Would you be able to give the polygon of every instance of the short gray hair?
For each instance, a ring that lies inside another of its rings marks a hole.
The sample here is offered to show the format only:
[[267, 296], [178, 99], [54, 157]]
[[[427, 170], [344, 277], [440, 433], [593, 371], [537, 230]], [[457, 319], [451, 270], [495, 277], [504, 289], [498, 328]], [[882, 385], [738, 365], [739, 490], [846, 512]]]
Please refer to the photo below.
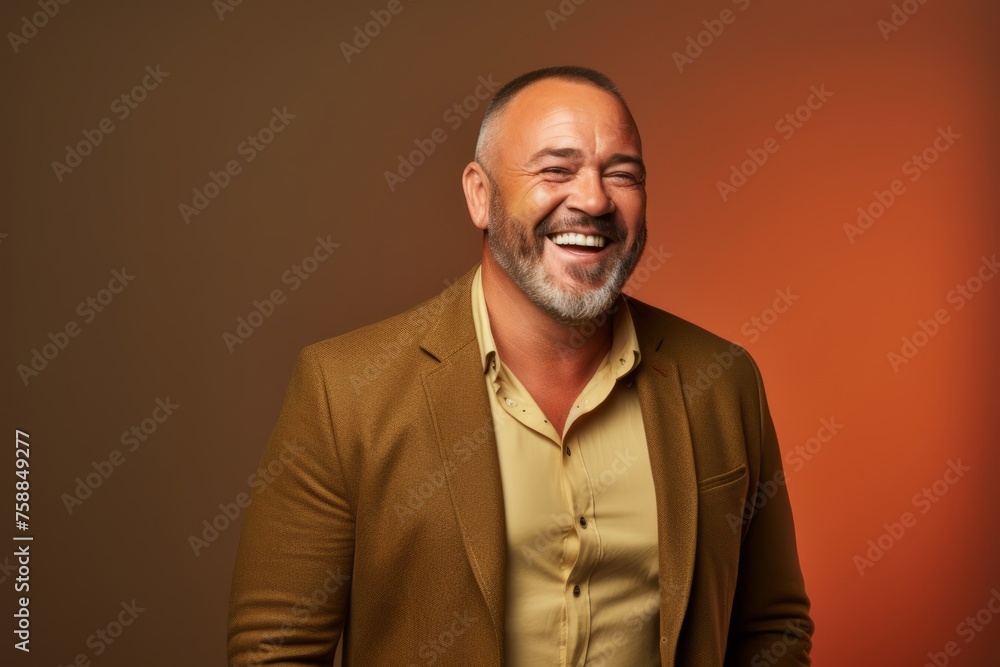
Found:
[[559, 79], [587, 83], [591, 84], [614, 95], [628, 111], [628, 106], [624, 97], [612, 80], [604, 74], [593, 69], [577, 66], [554, 66], [531, 71], [515, 78], [500, 88], [492, 98], [486, 108], [480, 128], [475, 151], [475, 160], [489, 172], [484, 163], [492, 127], [499, 114], [523, 89], [536, 82], [547, 79]]

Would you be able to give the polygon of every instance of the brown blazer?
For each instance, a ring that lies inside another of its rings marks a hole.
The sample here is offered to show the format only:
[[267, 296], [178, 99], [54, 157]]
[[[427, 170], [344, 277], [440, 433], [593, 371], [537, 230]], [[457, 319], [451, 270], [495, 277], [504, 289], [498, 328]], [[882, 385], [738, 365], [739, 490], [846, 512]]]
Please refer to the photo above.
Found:
[[[233, 577], [227, 651], [232, 665], [330, 665], [343, 631], [345, 665], [503, 665], [506, 541], [500, 469], [471, 310], [473, 268], [441, 294], [397, 316], [303, 348], [300, 352], [281, 412], [260, 464], [270, 472], [258, 478], [246, 514]], [[757, 366], [742, 349], [682, 319], [628, 297], [642, 355], [634, 376], [644, 421], [659, 518], [660, 650], [662, 665], [808, 665], [813, 627], [799, 563], [777, 441]], [[634, 628], [625, 626], [620, 637], [626, 642]]]

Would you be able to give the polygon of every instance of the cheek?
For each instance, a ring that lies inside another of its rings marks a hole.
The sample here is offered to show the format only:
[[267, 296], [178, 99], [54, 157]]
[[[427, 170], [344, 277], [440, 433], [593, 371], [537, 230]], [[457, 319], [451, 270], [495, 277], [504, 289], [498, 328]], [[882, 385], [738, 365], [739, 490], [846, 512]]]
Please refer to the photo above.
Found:
[[629, 229], [637, 231], [645, 217], [646, 209], [646, 198], [644, 192], [625, 192], [618, 195], [614, 200], [617, 211], [620, 217]]
[[536, 224], [551, 213], [565, 197], [564, 193], [559, 192], [559, 188], [543, 185], [532, 189], [511, 205], [511, 212], [520, 219]]
[[644, 188], [620, 188], [611, 195], [619, 209], [623, 211], [639, 212], [644, 210], [646, 203], [646, 193]]

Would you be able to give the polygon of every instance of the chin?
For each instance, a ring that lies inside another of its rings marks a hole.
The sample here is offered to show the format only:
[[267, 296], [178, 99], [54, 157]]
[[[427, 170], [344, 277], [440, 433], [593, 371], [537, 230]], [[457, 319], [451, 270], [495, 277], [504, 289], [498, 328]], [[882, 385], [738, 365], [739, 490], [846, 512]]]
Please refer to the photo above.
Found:
[[[606, 280], [592, 288], [572, 289], [549, 285], [544, 294], [545, 304], [538, 304], [555, 319], [564, 324], [571, 326], [577, 326], [598, 317], [610, 308], [618, 297], [619, 292], [611, 290]], [[587, 301], [586, 305], [580, 302]]]

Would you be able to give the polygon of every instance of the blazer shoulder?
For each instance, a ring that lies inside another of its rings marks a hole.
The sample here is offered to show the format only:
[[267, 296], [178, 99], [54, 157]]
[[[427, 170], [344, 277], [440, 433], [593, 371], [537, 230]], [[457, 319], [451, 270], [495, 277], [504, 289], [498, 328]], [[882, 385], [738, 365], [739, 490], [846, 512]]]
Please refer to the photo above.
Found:
[[715, 366], [721, 366], [723, 370], [736, 372], [729, 376], [742, 383], [758, 384], [759, 370], [751, 355], [744, 347], [677, 315], [630, 296], [628, 300], [640, 340], [645, 338], [654, 349], [657, 356], [670, 358], [676, 364], [683, 377], [717, 372]]
[[455, 305], [468, 289], [463, 290], [464, 279], [451, 284], [440, 292], [401, 312], [346, 332], [306, 345], [299, 354], [316, 359], [320, 365], [334, 372], [334, 377], [343, 372], [359, 375], [370, 374], [374, 368], [380, 370], [387, 366], [404, 366], [407, 359], [413, 360], [425, 355], [420, 352], [420, 343], [427, 333], [436, 326], [445, 314], [455, 312]]

